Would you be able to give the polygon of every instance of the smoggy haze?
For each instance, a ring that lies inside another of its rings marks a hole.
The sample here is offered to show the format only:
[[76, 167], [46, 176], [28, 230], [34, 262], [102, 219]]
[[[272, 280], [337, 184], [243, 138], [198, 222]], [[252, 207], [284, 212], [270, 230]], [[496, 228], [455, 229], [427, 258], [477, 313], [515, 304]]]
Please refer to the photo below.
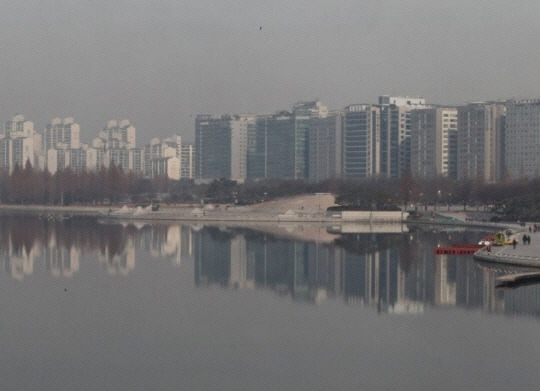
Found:
[[1, 76], [0, 81], [0, 121], [7, 121], [14, 113], [22, 113], [41, 130], [54, 116], [73, 116], [81, 126], [81, 135], [87, 142], [111, 118], [128, 118], [137, 127], [139, 145], [145, 143], [151, 135], [164, 136], [175, 132], [192, 137], [195, 113], [269, 113], [288, 106], [298, 100], [318, 97], [332, 108], [365, 101], [373, 103], [380, 94], [424, 95], [429, 103], [460, 103], [471, 100], [539, 96], [540, 56], [536, 42], [540, 32], [540, 2], [495, 0], [455, 1], [411, 0], [379, 1], [260, 1], [248, 0], [226, 1], [39, 1], [2, 2], [0, 9]]

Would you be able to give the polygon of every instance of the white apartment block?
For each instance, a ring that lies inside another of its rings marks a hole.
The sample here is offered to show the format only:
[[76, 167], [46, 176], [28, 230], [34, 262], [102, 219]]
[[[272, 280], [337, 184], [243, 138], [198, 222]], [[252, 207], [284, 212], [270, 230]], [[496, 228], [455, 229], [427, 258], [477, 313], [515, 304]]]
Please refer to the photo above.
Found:
[[151, 163], [152, 177], [165, 176], [170, 179], [179, 180], [181, 175], [180, 170], [180, 159], [176, 157], [169, 156], [165, 156], [160, 158], [152, 158]]
[[502, 178], [504, 166], [504, 140], [506, 107], [504, 103], [496, 103], [475, 102], [458, 108], [458, 154], [457, 175], [458, 179], [469, 179], [482, 182], [494, 183]]
[[540, 132], [540, 99], [534, 100], [508, 100], [506, 103], [506, 125], [505, 144], [506, 158], [505, 165], [508, 172], [512, 179], [529, 178], [534, 178], [540, 175]]
[[395, 96], [383, 95], [379, 97], [379, 105], [393, 105], [403, 107], [409, 107], [410, 109], [414, 109], [425, 108], [426, 104], [425, 98], [421, 97], [399, 96]]
[[145, 145], [143, 154], [144, 156], [144, 176], [151, 178], [166, 175], [168, 178], [176, 180], [180, 179], [181, 175], [181, 161], [182, 143], [181, 136], [173, 135], [162, 140], [155, 138], [151, 139], [149, 143]]
[[29, 138], [33, 137], [34, 133], [34, 125], [32, 121], [26, 120], [24, 116], [20, 114], [16, 114], [10, 121], [5, 122], [4, 133], [5, 138]]
[[92, 153], [92, 164], [97, 169], [103, 167], [108, 168], [113, 165], [121, 166], [123, 170], [142, 173], [144, 168], [144, 158], [141, 149], [136, 148], [136, 128], [126, 119], [120, 121], [114, 120], [107, 121], [107, 126], [99, 133], [97, 138], [92, 141], [92, 148], [95, 149], [95, 159]]
[[131, 124], [129, 120], [126, 119], [122, 120], [109, 120], [106, 127], [99, 133], [98, 138], [106, 141], [106, 149], [111, 148], [123, 148], [130, 149], [136, 147], [136, 128]]
[[0, 169], [6, 169], [11, 173], [17, 164], [22, 169], [28, 161], [35, 167], [38, 162], [38, 155], [41, 149], [41, 138], [39, 134], [35, 133], [33, 122], [26, 120], [23, 115], [15, 115], [11, 120], [5, 123], [4, 134], [0, 136]]
[[195, 171], [195, 160], [194, 156], [195, 150], [195, 146], [192, 144], [183, 144], [181, 148], [181, 165], [180, 163], [181, 173], [180, 178], [194, 179]]
[[79, 124], [75, 123], [73, 117], [68, 117], [63, 119], [59, 118], [54, 118], [46, 127], [44, 133], [44, 150], [46, 151], [56, 148], [59, 144], [67, 146], [70, 149], [76, 149], [80, 147], [80, 128]]
[[455, 177], [457, 168], [457, 109], [453, 108], [435, 107], [434, 108], [416, 109], [411, 112], [411, 172], [415, 177], [422, 178], [433, 178], [439, 176]]

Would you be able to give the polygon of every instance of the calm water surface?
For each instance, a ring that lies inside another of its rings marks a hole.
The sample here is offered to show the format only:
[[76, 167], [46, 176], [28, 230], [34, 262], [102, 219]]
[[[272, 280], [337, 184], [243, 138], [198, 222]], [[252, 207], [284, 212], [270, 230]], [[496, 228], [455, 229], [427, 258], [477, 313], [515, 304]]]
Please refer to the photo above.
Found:
[[510, 290], [495, 289], [495, 277], [505, 271], [479, 264], [470, 257], [433, 256], [433, 248], [439, 244], [477, 241], [485, 232], [442, 232], [390, 227], [390, 233], [371, 233], [364, 227], [341, 227], [347, 234], [337, 234], [339, 227], [266, 226], [256, 229], [172, 224], [112, 224], [88, 218], [74, 218], [58, 221], [26, 216], [0, 216], [0, 390], [298, 390], [398, 389], [402, 390], [511, 389], [537, 389], [540, 378], [540, 291], [536, 285]]

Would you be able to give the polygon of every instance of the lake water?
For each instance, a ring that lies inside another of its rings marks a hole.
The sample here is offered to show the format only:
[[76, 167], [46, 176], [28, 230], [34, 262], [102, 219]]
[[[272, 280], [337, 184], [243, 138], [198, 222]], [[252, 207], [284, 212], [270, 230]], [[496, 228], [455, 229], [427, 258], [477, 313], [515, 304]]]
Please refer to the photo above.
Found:
[[435, 232], [424, 228], [384, 227], [390, 233], [372, 233], [365, 227], [263, 226], [256, 229], [173, 224], [110, 224], [90, 218], [73, 218], [62, 221], [16, 215], [0, 217], [0, 390], [378, 390], [537, 389], [540, 378], [540, 291], [536, 285], [509, 290], [495, 289], [495, 278], [504, 270], [479, 264], [467, 256], [435, 256], [432, 251], [438, 244], [476, 242], [487, 233], [476, 231]]

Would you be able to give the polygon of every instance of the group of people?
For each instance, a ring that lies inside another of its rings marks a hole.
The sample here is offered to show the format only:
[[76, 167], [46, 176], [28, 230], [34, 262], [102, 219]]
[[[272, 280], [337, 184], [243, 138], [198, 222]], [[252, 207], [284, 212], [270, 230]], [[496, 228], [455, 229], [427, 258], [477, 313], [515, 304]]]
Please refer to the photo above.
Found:
[[533, 232], [535, 233], [539, 231], [540, 231], [540, 225], [539, 225], [535, 223], [531, 226], [529, 226], [529, 233]]
[[526, 244], [530, 245], [531, 237], [529, 235], [525, 234], [524, 234], [522, 238], [523, 243], [524, 245]]

